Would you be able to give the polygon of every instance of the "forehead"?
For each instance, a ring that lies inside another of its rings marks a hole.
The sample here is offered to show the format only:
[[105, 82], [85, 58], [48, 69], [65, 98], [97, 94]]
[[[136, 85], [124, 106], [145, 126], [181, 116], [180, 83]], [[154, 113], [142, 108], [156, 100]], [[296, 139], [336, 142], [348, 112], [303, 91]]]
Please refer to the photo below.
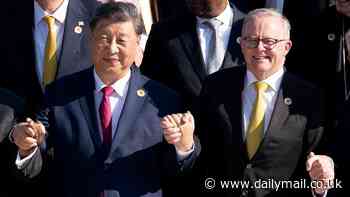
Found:
[[124, 34], [136, 33], [133, 23], [131, 20], [125, 21], [116, 21], [106, 18], [108, 19], [101, 19], [97, 24], [93, 32], [96, 33], [102, 33], [106, 32], [111, 33], [126, 33]]
[[255, 36], [274, 37], [279, 38], [286, 34], [286, 31], [282, 18], [275, 16], [267, 16], [265, 15], [261, 16], [257, 15], [250, 20], [245, 24], [243, 29], [242, 34], [246, 36]]

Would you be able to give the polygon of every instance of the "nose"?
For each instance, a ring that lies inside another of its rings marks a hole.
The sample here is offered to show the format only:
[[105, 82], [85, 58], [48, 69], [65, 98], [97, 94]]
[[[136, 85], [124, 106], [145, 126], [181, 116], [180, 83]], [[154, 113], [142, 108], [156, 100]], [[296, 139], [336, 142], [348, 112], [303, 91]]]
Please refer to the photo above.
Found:
[[259, 50], [265, 50], [264, 44], [260, 39], [257, 44], [257, 47], [255, 47]]
[[114, 54], [118, 52], [119, 51], [117, 43], [113, 40], [110, 45], [109, 49], [111, 54]]

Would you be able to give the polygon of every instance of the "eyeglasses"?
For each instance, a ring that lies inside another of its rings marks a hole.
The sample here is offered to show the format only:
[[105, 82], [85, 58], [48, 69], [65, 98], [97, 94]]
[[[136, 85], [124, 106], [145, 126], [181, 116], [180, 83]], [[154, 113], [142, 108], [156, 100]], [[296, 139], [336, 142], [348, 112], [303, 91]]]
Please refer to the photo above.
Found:
[[261, 38], [263, 39], [258, 38], [244, 37], [241, 39], [243, 40], [246, 47], [249, 48], [254, 49], [252, 48], [257, 48], [261, 40], [264, 48], [269, 50], [273, 49], [276, 45], [278, 43], [284, 41], [288, 41], [287, 39], [283, 39], [265, 38]]

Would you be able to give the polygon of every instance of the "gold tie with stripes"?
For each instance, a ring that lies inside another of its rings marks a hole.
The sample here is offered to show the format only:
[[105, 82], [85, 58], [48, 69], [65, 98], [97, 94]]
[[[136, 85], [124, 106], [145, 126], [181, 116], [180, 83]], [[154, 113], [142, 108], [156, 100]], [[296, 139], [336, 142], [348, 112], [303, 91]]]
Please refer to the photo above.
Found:
[[44, 60], [44, 64], [43, 81], [44, 87], [53, 81], [55, 78], [56, 73], [57, 69], [57, 45], [56, 41], [57, 35], [56, 31], [54, 29], [55, 20], [56, 19], [51, 16], [45, 16], [44, 19], [48, 26], [48, 33], [46, 43]]
[[247, 132], [247, 147], [248, 155], [249, 159], [253, 159], [252, 158], [255, 154], [262, 140], [264, 127], [264, 118], [266, 107], [266, 103], [263, 97], [264, 92], [266, 91], [269, 85], [267, 83], [260, 81], [259, 81], [255, 83], [256, 93], [256, 98], [252, 112], [250, 117], [250, 121]]

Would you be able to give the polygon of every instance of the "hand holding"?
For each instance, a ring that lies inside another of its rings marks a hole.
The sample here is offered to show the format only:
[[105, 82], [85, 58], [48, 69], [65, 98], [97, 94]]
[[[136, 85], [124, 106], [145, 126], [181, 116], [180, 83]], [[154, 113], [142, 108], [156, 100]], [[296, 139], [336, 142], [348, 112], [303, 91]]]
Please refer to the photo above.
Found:
[[194, 119], [191, 113], [189, 112], [185, 112], [187, 113], [179, 114], [173, 114], [165, 116], [161, 121], [161, 128], [162, 126], [164, 132], [164, 136], [166, 140], [169, 144], [174, 144], [177, 150], [179, 150], [185, 152], [191, 149], [194, 143], [194, 127], [195, 129]]
[[325, 191], [333, 187], [334, 176], [334, 165], [333, 160], [329, 157], [325, 155], [315, 155], [312, 151], [308, 156], [308, 158], [306, 164], [306, 169], [309, 173], [311, 180], [315, 181], [319, 181], [318, 182], [317, 186], [322, 186], [320, 187], [314, 188], [314, 191], [319, 194], [324, 194]]
[[25, 122], [20, 123], [16, 125], [15, 126], [12, 132], [12, 136], [14, 140], [14, 142], [17, 146], [21, 157], [24, 157], [30, 154], [34, 149], [36, 147], [41, 144], [44, 140], [44, 137], [46, 132], [44, 127], [41, 123], [37, 123], [32, 120], [28, 117]]

